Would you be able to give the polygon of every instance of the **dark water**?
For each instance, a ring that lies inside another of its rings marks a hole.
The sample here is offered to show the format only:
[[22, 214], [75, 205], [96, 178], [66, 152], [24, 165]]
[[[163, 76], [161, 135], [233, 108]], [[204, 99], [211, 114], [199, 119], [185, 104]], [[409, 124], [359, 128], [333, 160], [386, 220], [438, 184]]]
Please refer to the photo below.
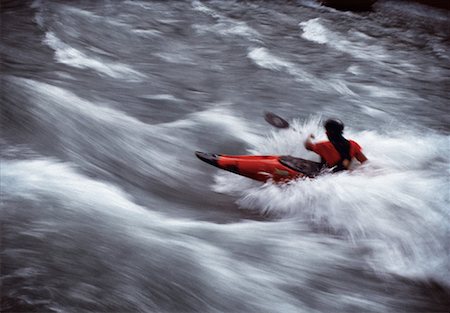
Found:
[[[320, 7], [313, 1], [60, 1], [8, 2], [1, 14], [2, 137], [1, 184], [1, 311], [11, 312], [448, 312], [450, 305], [449, 184], [450, 116], [449, 111], [450, 43], [449, 12], [403, 1], [378, 1], [372, 12], [351, 13]], [[353, 171], [284, 185], [262, 184], [209, 167], [195, 158], [194, 150], [233, 154], [289, 154], [313, 159], [317, 157], [303, 149], [302, 142], [310, 132], [325, 139], [320, 120], [335, 115], [346, 122], [346, 135], [360, 143], [371, 162]], [[263, 121], [262, 111], [272, 110], [292, 121], [295, 130], [275, 131]]]

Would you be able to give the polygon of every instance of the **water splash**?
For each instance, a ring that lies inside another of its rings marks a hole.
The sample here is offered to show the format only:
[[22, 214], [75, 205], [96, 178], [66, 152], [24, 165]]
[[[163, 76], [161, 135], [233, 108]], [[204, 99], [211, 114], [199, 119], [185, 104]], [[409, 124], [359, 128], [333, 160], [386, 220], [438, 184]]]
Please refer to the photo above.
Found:
[[[345, 136], [359, 142], [370, 161], [362, 166], [353, 165], [352, 171], [336, 174], [326, 174], [315, 179], [300, 179], [280, 186], [269, 182], [263, 185], [230, 173], [218, 172], [213, 190], [235, 196], [238, 204], [242, 209], [256, 211], [263, 215], [275, 216], [283, 219], [290, 218], [299, 218], [331, 234], [341, 236], [352, 242], [358, 243], [365, 242], [376, 251], [374, 259], [383, 260], [384, 269], [403, 275], [426, 277], [432, 276], [450, 285], [450, 277], [439, 275], [439, 272], [446, 268], [445, 261], [447, 257], [445, 239], [448, 233], [448, 206], [449, 196], [447, 175], [442, 172], [443, 167], [448, 169], [450, 161], [446, 156], [448, 137], [432, 133], [422, 134], [392, 132], [388, 135], [375, 132], [355, 132], [349, 126]], [[290, 154], [309, 159], [318, 160], [316, 156], [304, 149], [302, 143], [310, 132], [318, 134], [318, 141], [326, 138], [320, 128], [319, 118], [313, 118], [304, 122], [294, 121], [292, 129], [271, 133], [264, 144], [249, 152], [253, 154]], [[431, 267], [428, 260], [431, 256], [436, 260]]]
[[124, 64], [108, 62], [97, 57], [88, 57], [85, 53], [78, 50], [63, 42], [52, 32], [47, 32], [44, 41], [48, 46], [55, 50], [55, 59], [59, 62], [77, 68], [94, 70], [102, 75], [106, 75], [113, 78], [129, 81], [140, 81], [147, 76]]

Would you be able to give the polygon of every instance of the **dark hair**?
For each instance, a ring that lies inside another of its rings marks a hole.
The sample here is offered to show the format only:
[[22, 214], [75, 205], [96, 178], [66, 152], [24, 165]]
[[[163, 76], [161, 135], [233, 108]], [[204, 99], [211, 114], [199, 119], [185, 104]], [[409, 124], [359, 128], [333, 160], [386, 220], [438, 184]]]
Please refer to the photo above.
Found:
[[337, 119], [329, 119], [324, 122], [324, 126], [327, 132], [327, 135], [330, 141], [338, 152], [341, 157], [341, 159], [337, 166], [335, 170], [336, 171], [344, 170], [345, 168], [342, 161], [346, 160], [351, 161], [350, 152], [350, 144], [348, 140], [343, 137], [344, 126], [343, 122]]
[[339, 134], [343, 135], [342, 134], [344, 129], [344, 125], [342, 121], [337, 119], [329, 119], [324, 122], [324, 126], [328, 133]]

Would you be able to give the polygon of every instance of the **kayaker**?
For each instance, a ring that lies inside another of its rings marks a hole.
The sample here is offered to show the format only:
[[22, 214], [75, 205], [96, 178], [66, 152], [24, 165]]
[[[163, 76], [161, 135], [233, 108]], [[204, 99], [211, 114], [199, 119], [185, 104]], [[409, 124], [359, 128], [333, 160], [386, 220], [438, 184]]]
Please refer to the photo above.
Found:
[[314, 152], [320, 155], [322, 161], [328, 168], [333, 168], [333, 172], [347, 170], [350, 166], [352, 159], [356, 158], [359, 162], [364, 163], [367, 159], [358, 143], [352, 140], [347, 140], [343, 135], [344, 126], [343, 122], [337, 119], [328, 119], [324, 124], [327, 136], [330, 141], [325, 141], [316, 143], [312, 143], [315, 135], [311, 134], [304, 143], [306, 149]]

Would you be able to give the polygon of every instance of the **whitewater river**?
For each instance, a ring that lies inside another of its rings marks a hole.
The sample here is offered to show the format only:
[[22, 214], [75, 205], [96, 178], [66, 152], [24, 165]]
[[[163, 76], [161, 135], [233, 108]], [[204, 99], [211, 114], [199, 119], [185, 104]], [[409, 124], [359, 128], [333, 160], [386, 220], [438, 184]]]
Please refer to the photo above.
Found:
[[[1, 11], [1, 233], [1, 312], [14, 312], [448, 312], [450, 305], [450, 223], [449, 219], [450, 135], [450, 18], [447, 11], [402, 1], [378, 1], [371, 12], [351, 13], [321, 7], [314, 1], [6, 1]], [[311, 133], [324, 140], [322, 120], [339, 116], [346, 124], [345, 136], [359, 142], [370, 161], [352, 171], [279, 185], [263, 184], [211, 167], [194, 157], [195, 150], [228, 154], [289, 154], [318, 161], [317, 156], [303, 148], [302, 142]], [[296, 129], [275, 130], [263, 120], [263, 111], [273, 111], [289, 120]]]

